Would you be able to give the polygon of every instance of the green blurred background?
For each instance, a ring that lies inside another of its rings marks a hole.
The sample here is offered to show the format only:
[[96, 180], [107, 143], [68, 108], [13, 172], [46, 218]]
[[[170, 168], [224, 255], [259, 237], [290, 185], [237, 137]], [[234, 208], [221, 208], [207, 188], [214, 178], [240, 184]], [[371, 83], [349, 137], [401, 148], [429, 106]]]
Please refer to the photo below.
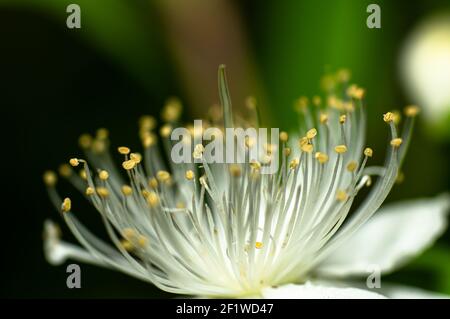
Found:
[[[406, 92], [399, 73], [400, 51], [410, 32], [424, 19], [434, 14], [450, 10], [449, 0], [406, 1], [306, 0], [302, 1], [158, 0], [152, 1], [132, 0], [0, 0], [1, 67], [2, 85], [0, 102], [5, 113], [6, 140], [19, 150], [12, 156], [21, 169], [6, 169], [7, 195], [19, 199], [5, 205], [5, 233], [7, 237], [2, 258], [1, 297], [170, 297], [149, 285], [115, 272], [82, 264], [82, 289], [67, 290], [65, 266], [53, 267], [45, 262], [42, 252], [41, 230], [43, 220], [48, 217], [59, 222], [57, 213], [50, 204], [41, 181], [41, 173], [78, 154], [77, 139], [82, 132], [92, 132], [100, 126], [110, 129], [113, 146], [124, 144], [138, 149], [137, 120], [142, 113], [158, 116], [166, 98], [176, 95], [184, 102], [186, 120], [205, 115], [208, 107], [217, 102], [217, 65], [227, 63], [232, 97], [235, 109], [243, 108], [246, 95], [253, 95], [258, 99], [264, 124], [289, 130], [296, 127], [296, 116], [292, 109], [293, 101], [301, 95], [312, 96], [320, 91], [320, 78], [325, 72], [343, 67], [351, 69], [352, 80], [367, 89], [368, 142], [376, 152], [375, 162], [382, 162], [388, 133], [380, 115], [384, 112], [417, 102]], [[449, 189], [449, 121], [428, 123], [420, 117], [404, 167], [405, 181], [394, 189], [388, 201], [435, 195]], [[450, 294], [450, 237], [448, 231], [434, 247], [401, 271], [383, 279], [417, 286]], [[370, 29], [366, 27], [367, 5], [375, 2], [381, 6], [382, 29]], [[71, 2], [81, 6], [81, 29], [68, 29], [66, 8]], [[83, 219], [93, 227], [102, 228], [92, 209], [80, 203]], [[73, 239], [63, 227], [64, 239]], [[74, 192], [63, 185], [63, 191]]]

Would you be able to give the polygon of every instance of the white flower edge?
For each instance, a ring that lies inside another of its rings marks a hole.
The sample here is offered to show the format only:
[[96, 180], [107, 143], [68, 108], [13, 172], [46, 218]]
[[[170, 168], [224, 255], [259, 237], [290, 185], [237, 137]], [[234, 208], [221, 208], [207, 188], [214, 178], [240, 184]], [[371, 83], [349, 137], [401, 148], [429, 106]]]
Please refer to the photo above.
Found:
[[431, 199], [417, 199], [386, 205], [370, 220], [336, 250], [319, 266], [317, 273], [322, 277], [367, 276], [375, 267], [385, 274], [395, 270], [431, 246], [434, 242], [445, 230], [447, 226], [447, 216], [450, 205], [450, 195], [446, 193]]
[[266, 299], [385, 299], [384, 295], [362, 289], [347, 287], [330, 287], [325, 285], [317, 284], [311, 282], [307, 282], [304, 284], [299, 285], [293, 284], [289, 284], [275, 288], [273, 287], [263, 289], [262, 293], [262, 297]]

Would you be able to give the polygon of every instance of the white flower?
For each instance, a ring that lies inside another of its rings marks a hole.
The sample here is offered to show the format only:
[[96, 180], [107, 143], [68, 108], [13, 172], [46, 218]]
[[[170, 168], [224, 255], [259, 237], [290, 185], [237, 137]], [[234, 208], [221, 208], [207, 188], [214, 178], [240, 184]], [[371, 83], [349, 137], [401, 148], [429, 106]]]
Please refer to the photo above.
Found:
[[[327, 82], [328, 97], [324, 107], [316, 96], [312, 108], [304, 98], [298, 101], [302, 122], [300, 132], [305, 136], [290, 143], [287, 133], [280, 134], [282, 150], [281, 166], [277, 174], [259, 174], [265, 162], [253, 159], [246, 164], [230, 164], [208, 163], [202, 155], [203, 147], [191, 145], [200, 164], [169, 164], [171, 173], [164, 163], [153, 130], [156, 124], [151, 117], [144, 117], [140, 124], [140, 133], [144, 148], [144, 154], [133, 153], [126, 146], [117, 149], [125, 157], [122, 166], [128, 177], [126, 181], [114, 165], [107, 150], [109, 143], [107, 130], [99, 130], [95, 139], [85, 134], [79, 139], [87, 160], [75, 158], [70, 160], [72, 167], [83, 166], [79, 177], [68, 164], [60, 168], [60, 173], [84, 194], [99, 212], [113, 245], [100, 240], [79, 222], [69, 198], [61, 199], [55, 188], [57, 178], [53, 172], [47, 172], [44, 177], [50, 196], [68, 226], [83, 248], [61, 241], [57, 225], [46, 220], [44, 249], [50, 263], [59, 264], [69, 257], [118, 270], [153, 284], [167, 292], [214, 297], [239, 297], [252, 296], [275, 297], [376, 297], [380, 295], [355, 288], [317, 286], [313, 281], [318, 275], [335, 276], [363, 274], [367, 263], [376, 263], [388, 270], [427, 245], [442, 230], [443, 214], [440, 204], [425, 217], [410, 208], [410, 216], [383, 213], [361, 228], [378, 209], [395, 183], [410, 137], [416, 107], [407, 108], [403, 133], [400, 138], [397, 132], [398, 114], [389, 112], [383, 117], [390, 129], [391, 139], [384, 167], [367, 165], [374, 152], [364, 145], [365, 123], [362, 88], [347, 85], [348, 76], [340, 73], [340, 81]], [[162, 111], [166, 124], [161, 127], [163, 146], [170, 153], [170, 132], [177, 124], [181, 107], [178, 101], [171, 100]], [[224, 127], [232, 127], [231, 107], [223, 69], [220, 68], [219, 87], [224, 113]], [[356, 195], [365, 185], [371, 188], [365, 200], [347, 217]], [[391, 240], [387, 246], [383, 234], [391, 229], [398, 237], [394, 247]], [[422, 226], [433, 225], [431, 230], [412, 228], [409, 223], [417, 221]], [[387, 254], [380, 257], [379, 250]], [[252, 143], [248, 142], [246, 152]]]

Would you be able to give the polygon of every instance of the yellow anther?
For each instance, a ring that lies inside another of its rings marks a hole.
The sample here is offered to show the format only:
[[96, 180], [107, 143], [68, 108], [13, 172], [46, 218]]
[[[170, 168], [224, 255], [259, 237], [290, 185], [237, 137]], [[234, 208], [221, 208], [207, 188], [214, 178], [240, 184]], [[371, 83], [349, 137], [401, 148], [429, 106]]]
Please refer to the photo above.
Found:
[[261, 249], [263, 247], [263, 243], [258, 241], [255, 243], [255, 248], [257, 249]]
[[89, 187], [86, 188], [85, 193], [87, 196], [93, 195], [95, 192], [94, 188], [93, 188], [89, 186]]
[[250, 163], [250, 167], [254, 170], [259, 171], [261, 167], [260, 161], [259, 163], [257, 160], [251, 160]]
[[347, 69], [341, 69], [337, 71], [336, 76], [337, 80], [341, 82], [348, 82], [350, 78], [350, 71]]
[[60, 175], [67, 178], [68, 177], [72, 174], [72, 170], [70, 166], [67, 164], [62, 164], [61, 166], [60, 164], [58, 171]]
[[126, 170], [130, 170], [134, 168], [136, 166], [136, 162], [132, 160], [127, 160], [122, 163], [122, 167]]
[[331, 95], [327, 97], [327, 103], [330, 108], [334, 108], [336, 109], [340, 108], [338, 106], [339, 103], [337, 97], [335, 95]]
[[162, 126], [160, 130], [160, 135], [164, 138], [168, 138], [170, 136], [172, 129], [172, 127], [168, 124], [166, 124]]
[[43, 176], [43, 180], [46, 185], [47, 186], [51, 187], [55, 185], [57, 181], [57, 176], [54, 171], [49, 170], [45, 172], [44, 172]]
[[318, 106], [320, 106], [321, 102], [321, 97], [319, 96], [314, 96], [312, 99], [312, 101], [313, 105]]
[[295, 110], [298, 112], [304, 111], [307, 108], [308, 104], [308, 98], [304, 96], [298, 98], [295, 103]]
[[139, 119], [139, 123], [140, 129], [145, 130], [151, 130], [155, 128], [156, 126], [156, 121], [154, 117], [148, 115], [144, 115]]
[[291, 153], [291, 148], [287, 148], [289, 147], [283, 149], [285, 150], [283, 151], [285, 156], [289, 156]]
[[339, 122], [342, 124], [344, 124], [346, 121], [347, 116], [344, 114], [339, 117]]
[[92, 140], [93, 140], [91, 135], [86, 133], [84, 134], [83, 134], [79, 137], [78, 142], [81, 148], [86, 149], [90, 148], [92, 144]]
[[171, 122], [175, 121], [180, 117], [182, 106], [180, 100], [177, 98], [171, 97], [173, 98], [168, 99], [164, 107], [163, 108], [161, 116], [163, 120], [167, 122]]
[[364, 151], [364, 155], [368, 157], [372, 157], [373, 155], [373, 150], [370, 148], [365, 148]]
[[122, 236], [128, 240], [131, 240], [135, 238], [136, 236], [136, 232], [133, 228], [127, 227], [122, 230]]
[[355, 99], [359, 99], [360, 100], [364, 97], [365, 93], [365, 90], [362, 88], [357, 87], [355, 91], [353, 96]]
[[176, 204], [176, 208], [178, 209], [182, 209], [186, 208], [186, 205], [182, 202], [177, 202]]
[[321, 87], [326, 91], [328, 91], [333, 90], [333, 89], [336, 85], [335, 77], [330, 74], [326, 74], [328, 75], [324, 75], [321, 79]]
[[150, 178], [148, 183], [151, 188], [156, 189], [158, 186], [158, 182], [156, 178], [155, 177], [151, 177], [153, 178]]
[[307, 137], [302, 137], [301, 139], [300, 137], [299, 144], [300, 148], [304, 145], [308, 144], [309, 142]]
[[128, 147], [120, 146], [122, 147], [118, 147], [118, 152], [123, 155], [126, 155], [130, 153], [130, 149]]
[[165, 183], [169, 181], [171, 177], [170, 173], [166, 171], [162, 170], [158, 171], [156, 174], [157, 181], [158, 180], [163, 183]]
[[147, 148], [154, 145], [156, 142], [156, 138], [154, 134], [148, 134], [142, 137], [142, 143], [145, 148]]
[[292, 170], [297, 168], [299, 164], [299, 159], [297, 158], [295, 158], [291, 160], [289, 164], [290, 169], [292, 169]]
[[126, 240], [121, 240], [120, 245], [121, 243], [121, 245], [125, 250], [129, 252], [133, 250], [134, 250], [134, 246], [133, 245], [130, 241]]
[[345, 111], [349, 112], [353, 112], [354, 110], [354, 104], [351, 102], [344, 102], [343, 105]]
[[303, 152], [310, 153], [313, 151], [313, 145], [311, 144], [305, 144], [301, 146], [301, 149]]
[[250, 149], [251, 148], [252, 148], [255, 143], [255, 139], [252, 138], [248, 136], [246, 136], [245, 139], [245, 146]]
[[96, 132], [96, 138], [103, 140], [107, 139], [109, 135], [109, 131], [105, 128], [99, 128]]
[[334, 148], [337, 153], [340, 154], [347, 152], [347, 148], [346, 145], [338, 145]]
[[306, 137], [309, 139], [313, 139], [317, 134], [317, 130], [315, 128], [311, 128], [313, 129], [308, 130], [306, 134]]
[[105, 170], [101, 170], [99, 173], [99, 178], [104, 181], [108, 179], [109, 177], [109, 173]]
[[87, 175], [85, 170], [83, 169], [82, 168], [79, 172], [80, 177], [84, 180], [87, 180]]
[[122, 193], [126, 196], [128, 196], [132, 194], [132, 188], [128, 185], [123, 185], [121, 188]]
[[147, 246], [148, 242], [148, 238], [143, 235], [139, 235], [137, 242], [139, 246], [143, 248], [143, 247]]
[[191, 170], [187, 170], [185, 174], [185, 178], [188, 180], [193, 180], [195, 177], [195, 175], [193, 171]]
[[402, 139], [400, 138], [396, 138], [392, 139], [390, 143], [391, 145], [392, 146], [396, 148], [400, 146], [402, 143]]
[[97, 194], [101, 197], [105, 198], [109, 196], [109, 192], [107, 188], [105, 187], [97, 187], [96, 190]]
[[276, 144], [272, 144], [269, 143], [265, 144], [264, 145], [264, 150], [268, 153], [266, 154], [271, 154], [277, 149], [277, 145]]
[[145, 196], [148, 204], [151, 207], [156, 207], [159, 203], [159, 199], [158, 195], [154, 192], [148, 192], [148, 195]]
[[137, 165], [138, 164], [142, 161], [142, 155], [139, 153], [130, 153], [130, 160], [134, 161]]
[[62, 203], [61, 208], [61, 209], [63, 213], [68, 212], [71, 210], [71, 199], [69, 198], [65, 198]]
[[419, 107], [415, 106], [416, 105], [413, 105], [405, 107], [404, 111], [405, 115], [409, 117], [413, 117], [417, 115], [420, 111]]
[[286, 142], [288, 141], [288, 137], [289, 137], [287, 132], [283, 131], [281, 131], [279, 137], [281, 142]]
[[96, 153], [101, 153], [105, 152], [105, 151], [107, 147], [105, 141], [101, 139], [95, 139], [93, 142], [92, 146], [92, 150]]
[[329, 158], [325, 153], [317, 152], [315, 153], [315, 157], [319, 162], [319, 163], [323, 164], [327, 162]]
[[320, 123], [322, 124], [326, 124], [328, 121], [328, 115], [325, 113], [321, 113], [319, 119]]
[[231, 176], [236, 177], [242, 176], [241, 175], [241, 169], [239, 165], [235, 164], [231, 164], [229, 167], [229, 169]]
[[394, 119], [394, 114], [392, 112], [388, 112], [383, 115], [383, 120], [387, 123], [389, 123], [393, 121]]
[[80, 163], [78, 159], [76, 158], [71, 158], [69, 161], [70, 165], [74, 167], [78, 166]]
[[347, 167], [346, 167], [349, 172], [353, 172], [357, 169], [358, 165], [356, 161], [350, 161], [347, 165]]
[[195, 145], [193, 153], [193, 157], [196, 159], [201, 159], [204, 151], [204, 146], [202, 144], [198, 144], [196, 145]]
[[336, 198], [337, 200], [342, 202], [346, 200], [348, 197], [347, 193], [343, 190], [338, 190], [336, 194]]

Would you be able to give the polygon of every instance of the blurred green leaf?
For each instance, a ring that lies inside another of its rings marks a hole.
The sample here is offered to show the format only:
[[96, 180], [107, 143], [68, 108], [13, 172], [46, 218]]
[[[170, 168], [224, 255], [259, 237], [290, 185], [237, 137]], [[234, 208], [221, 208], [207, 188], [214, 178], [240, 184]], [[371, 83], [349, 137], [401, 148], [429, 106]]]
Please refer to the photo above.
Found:
[[[151, 18], [151, 9], [147, 2], [141, 3], [123, 0], [110, 1], [106, 0], [79, 0], [75, 2], [81, 7], [81, 29], [67, 29], [67, 31], [85, 38], [95, 48], [105, 53], [125, 70], [131, 73], [144, 87], [149, 88], [159, 80], [158, 75], [158, 50], [155, 50], [157, 35], [153, 27], [154, 22]], [[53, 18], [60, 24], [61, 28], [65, 28], [68, 15], [65, 8], [74, 1], [62, 0], [0, 0], [0, 6], [30, 10], [36, 10]]]

